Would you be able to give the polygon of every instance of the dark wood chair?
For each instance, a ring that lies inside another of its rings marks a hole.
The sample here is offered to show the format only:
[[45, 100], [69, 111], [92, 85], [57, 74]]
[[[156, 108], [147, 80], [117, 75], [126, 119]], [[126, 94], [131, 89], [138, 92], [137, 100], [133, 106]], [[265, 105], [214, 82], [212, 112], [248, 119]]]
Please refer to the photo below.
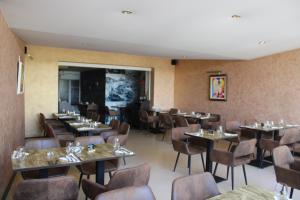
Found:
[[169, 132], [170, 132], [171, 129], [174, 128], [174, 122], [172, 116], [166, 113], [167, 114], [159, 114], [159, 123], [161, 128], [163, 129], [164, 133], [162, 139], [163, 141], [165, 137], [165, 135]]
[[147, 111], [143, 110], [139, 110], [139, 115], [140, 125], [146, 125], [146, 126], [149, 131], [150, 127], [156, 127], [157, 124], [159, 120], [158, 116], [153, 116], [149, 115]]
[[176, 108], [172, 108], [169, 110], [169, 114], [172, 115], [177, 114], [179, 110]]
[[184, 116], [179, 116], [175, 115], [177, 116], [173, 116], [173, 119], [175, 123], [175, 127], [188, 127], [189, 125], [188, 121], [187, 120]]

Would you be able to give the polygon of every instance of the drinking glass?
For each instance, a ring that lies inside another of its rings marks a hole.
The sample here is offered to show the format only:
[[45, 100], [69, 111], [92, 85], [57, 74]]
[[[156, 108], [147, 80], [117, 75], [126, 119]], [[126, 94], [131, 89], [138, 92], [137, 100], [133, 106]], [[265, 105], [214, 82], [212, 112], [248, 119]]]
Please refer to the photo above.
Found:
[[114, 143], [113, 144], [114, 150], [119, 150], [120, 146], [119, 138], [115, 137], [117, 138], [114, 138]]
[[283, 184], [277, 183], [274, 190], [274, 199], [277, 200], [289, 200], [289, 198], [287, 190], [287, 186]]

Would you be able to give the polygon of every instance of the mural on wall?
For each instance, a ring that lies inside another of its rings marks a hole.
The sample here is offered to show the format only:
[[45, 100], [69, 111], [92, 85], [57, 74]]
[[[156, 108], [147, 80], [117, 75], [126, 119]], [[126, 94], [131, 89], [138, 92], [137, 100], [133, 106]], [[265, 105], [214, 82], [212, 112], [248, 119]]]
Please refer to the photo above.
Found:
[[227, 97], [227, 76], [224, 74], [220, 75], [211, 75], [210, 78], [210, 92], [209, 96], [210, 100], [213, 100], [226, 101]]
[[134, 72], [129, 72], [125, 73], [106, 73], [106, 79], [105, 98], [105, 102], [106, 106], [112, 107], [113, 106], [120, 107], [124, 107], [133, 102], [136, 100], [138, 93], [137, 95], [138, 90], [137, 85], [137, 78], [135, 77], [136, 73]]

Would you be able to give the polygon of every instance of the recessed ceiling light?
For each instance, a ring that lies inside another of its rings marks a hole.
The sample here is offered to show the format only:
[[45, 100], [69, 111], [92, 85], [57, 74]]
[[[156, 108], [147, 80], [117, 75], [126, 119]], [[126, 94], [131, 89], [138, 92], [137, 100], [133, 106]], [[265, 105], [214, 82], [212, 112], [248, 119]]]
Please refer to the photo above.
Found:
[[231, 18], [237, 20], [238, 20], [242, 17], [240, 15], [234, 14], [236, 15], [232, 15]]
[[266, 43], [266, 41], [262, 40], [263, 41], [259, 41], [258, 44], [261, 45], [265, 45]]
[[125, 15], [129, 15], [135, 13], [133, 11], [129, 10], [123, 10], [121, 13]]

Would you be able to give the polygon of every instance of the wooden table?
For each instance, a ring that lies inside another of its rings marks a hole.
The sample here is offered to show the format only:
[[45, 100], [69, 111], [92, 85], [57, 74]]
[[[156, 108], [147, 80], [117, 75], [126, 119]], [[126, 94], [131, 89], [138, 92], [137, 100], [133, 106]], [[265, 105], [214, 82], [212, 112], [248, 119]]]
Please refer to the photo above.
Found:
[[[93, 135], [95, 133], [100, 133], [105, 130], [109, 130], [113, 129], [109, 126], [108, 125], [97, 122], [96, 126], [95, 127], [94, 122], [82, 122], [76, 121], [72, 120], [74, 121], [65, 121], [66, 124], [73, 130], [80, 135], [84, 134], [82, 133], [87, 133], [87, 135]], [[92, 125], [94, 126], [91, 126]]]
[[56, 119], [63, 120], [63, 121], [66, 120], [70, 120], [77, 119], [78, 116], [79, 118], [80, 114], [74, 114], [60, 113], [53, 113], [53, 115]]
[[257, 140], [257, 148], [256, 159], [250, 162], [249, 164], [260, 168], [264, 168], [269, 166], [273, 164], [270, 162], [264, 162], [263, 159], [262, 150], [260, 147], [260, 141], [263, 134], [273, 134], [273, 139], [275, 140], [279, 134], [280, 129], [281, 130], [293, 128], [296, 128], [300, 125], [292, 125], [286, 124], [284, 125], [275, 125], [268, 127], [264, 126], [263, 128], [261, 125], [256, 126], [254, 125], [248, 125], [240, 126], [241, 129], [247, 129], [255, 131], [255, 136]]
[[186, 118], [190, 118], [198, 120], [197, 121], [197, 123], [201, 125], [202, 128], [203, 126], [205, 121], [210, 119], [212, 117], [205, 115], [196, 115], [184, 113], [176, 113], [178, 114], [173, 114], [173, 116], [182, 116]]
[[213, 198], [209, 198], [209, 200], [274, 200], [274, 193], [261, 188], [262, 187], [252, 186], [248, 185], [225, 193], [214, 197]]
[[[216, 141], [228, 139], [233, 138], [235, 138], [239, 136], [236, 134], [224, 133], [210, 132], [206, 130], [203, 130], [203, 134], [200, 134], [200, 132], [192, 132], [194, 133], [186, 132], [185, 135], [201, 140], [206, 142], [206, 164], [205, 171], [212, 173], [212, 162], [210, 158], [210, 153], [213, 149], [214, 148], [214, 144]], [[220, 177], [219, 177], [215, 175], [214, 177], [217, 183], [225, 180], [224, 178]]]
[[[30, 150], [26, 152], [30, 153], [22, 160], [12, 159], [12, 165], [13, 171], [18, 172], [26, 171], [39, 170], [42, 177], [47, 178], [48, 176], [48, 169], [53, 168], [67, 166], [79, 165], [85, 163], [96, 162], [96, 182], [100, 184], [104, 184], [104, 161], [124, 157], [134, 156], [135, 154], [134, 152], [124, 149], [127, 151], [122, 154], [116, 154], [113, 152], [113, 148], [112, 144], [103, 144], [95, 145], [95, 151], [91, 153], [87, 151], [87, 146], [84, 146], [83, 150], [79, 153], [73, 153], [77, 159], [76, 163], [75, 161], [71, 162], [63, 161], [58, 158], [66, 156], [66, 148], [54, 148], [35, 150]], [[50, 161], [47, 157], [47, 152], [53, 152], [54, 154], [53, 158]]]

